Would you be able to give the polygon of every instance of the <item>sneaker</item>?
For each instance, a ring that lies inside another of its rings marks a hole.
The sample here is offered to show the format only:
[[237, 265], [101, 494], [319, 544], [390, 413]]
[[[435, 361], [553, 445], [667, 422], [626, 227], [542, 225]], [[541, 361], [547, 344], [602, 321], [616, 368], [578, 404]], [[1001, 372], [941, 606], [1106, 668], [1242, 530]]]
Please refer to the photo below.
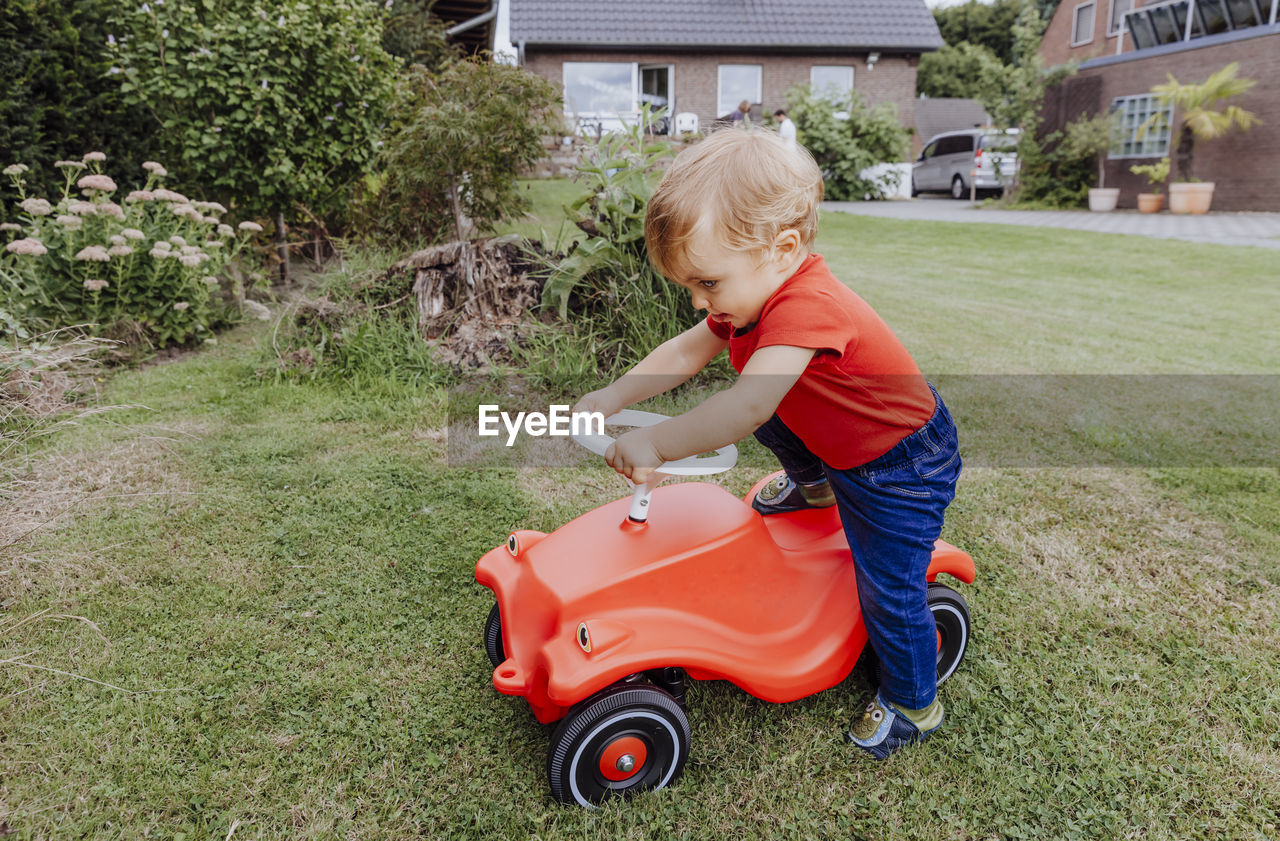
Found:
[[761, 488], [752, 501], [752, 507], [763, 515], [768, 515], [815, 508], [825, 508], [835, 504], [835, 498], [828, 482], [824, 481], [810, 486], [799, 485], [784, 474]]
[[894, 706], [883, 699], [878, 691], [875, 700], [868, 705], [863, 716], [845, 735], [845, 741], [853, 744], [876, 759], [882, 760], [901, 749], [925, 740], [941, 725], [941, 720], [933, 727], [923, 732]]

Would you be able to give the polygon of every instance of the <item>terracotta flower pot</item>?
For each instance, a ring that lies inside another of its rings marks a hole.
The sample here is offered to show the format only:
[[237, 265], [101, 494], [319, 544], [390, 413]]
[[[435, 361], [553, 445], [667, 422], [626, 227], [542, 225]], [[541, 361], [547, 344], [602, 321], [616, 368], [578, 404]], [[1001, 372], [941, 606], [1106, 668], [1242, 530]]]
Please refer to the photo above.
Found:
[[1144, 213], [1157, 213], [1162, 209], [1164, 197], [1163, 194], [1155, 193], [1139, 193], [1137, 197], [1138, 207], [1139, 212]]
[[1177, 214], [1203, 214], [1208, 211], [1211, 203], [1214, 187], [1214, 182], [1182, 182], [1169, 184], [1169, 207], [1171, 212]]
[[1118, 200], [1119, 188], [1090, 188], [1089, 193], [1089, 210], [1096, 212], [1109, 212], [1115, 210]]

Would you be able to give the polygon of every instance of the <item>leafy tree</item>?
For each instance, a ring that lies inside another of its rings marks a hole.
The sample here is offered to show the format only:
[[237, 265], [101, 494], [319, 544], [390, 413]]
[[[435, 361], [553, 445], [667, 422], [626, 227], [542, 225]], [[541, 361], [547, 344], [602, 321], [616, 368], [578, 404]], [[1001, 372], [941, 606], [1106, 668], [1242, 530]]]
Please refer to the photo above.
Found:
[[116, 63], [123, 73], [121, 89], [130, 104], [145, 107], [159, 124], [167, 161], [183, 179], [242, 212], [273, 216], [302, 206], [321, 213], [339, 206], [346, 187], [372, 160], [386, 101], [394, 83], [397, 61], [382, 48], [381, 7], [364, 0], [275, 0], [269, 3], [258, 0], [152, 0], [120, 12], [122, 33], [114, 48]]
[[998, 96], [1005, 73], [1005, 65], [988, 47], [967, 42], [962, 42], [955, 46], [946, 46], [935, 52], [923, 54], [920, 59], [917, 76], [917, 93], [930, 97], [950, 97], [992, 100]]
[[947, 45], [957, 47], [965, 43], [986, 48], [1002, 63], [1010, 63], [1013, 59], [1013, 40], [1012, 29], [1018, 17], [1022, 5], [1021, 0], [997, 0], [991, 3], [985, 3], [980, 0], [969, 0], [965, 3], [933, 10], [933, 14], [942, 36]]
[[[1239, 62], [1232, 62], [1201, 83], [1179, 83], [1171, 74], [1167, 74], [1168, 82], [1153, 86], [1152, 91], [1163, 106], [1172, 105], [1181, 111], [1178, 145], [1175, 152], [1179, 180], [1193, 179], [1193, 153], [1196, 140], [1207, 141], [1223, 136], [1235, 130], [1246, 131], [1260, 121], [1257, 115], [1236, 105], [1225, 105], [1225, 101], [1243, 94], [1256, 85], [1256, 80], [1238, 77]], [[1156, 112], [1144, 127], [1163, 120], [1165, 113], [1161, 110]]]
[[[40, 192], [51, 193], [59, 188], [64, 176], [53, 166], [56, 160], [79, 157], [87, 150], [102, 151], [129, 173], [141, 172], [140, 164], [151, 155], [151, 138], [142, 109], [126, 105], [118, 93], [118, 77], [109, 74], [112, 63], [107, 51], [109, 40], [121, 34], [110, 23], [120, 4], [113, 0], [3, 0], [0, 10], [0, 167], [21, 162], [32, 167], [26, 179]], [[16, 197], [7, 178], [0, 185], [0, 200]], [[126, 186], [139, 186], [131, 180]]]
[[560, 93], [551, 83], [518, 67], [471, 58], [448, 64], [437, 74], [413, 64], [403, 72], [392, 107], [393, 119], [379, 163], [381, 184], [374, 183], [363, 202], [371, 231], [403, 242], [438, 241], [447, 236], [464, 240], [473, 229], [485, 230], [525, 208], [514, 175], [542, 155], [542, 136], [558, 129]]
[[446, 24], [430, 15], [430, 8], [435, 5], [435, 0], [393, 0], [383, 7], [388, 11], [383, 30], [382, 43], [386, 52], [399, 58], [406, 63], [420, 64], [432, 70], [438, 70], [445, 62], [460, 57], [457, 48], [448, 42], [445, 35]]
[[[1047, 72], [1038, 51], [1041, 36], [1046, 25], [1039, 12], [1036, 0], [1022, 0], [1022, 9], [1013, 27], [1014, 43], [1013, 62], [1006, 67], [999, 85], [984, 92], [978, 97], [997, 125], [1020, 128], [1018, 152], [1020, 162], [1018, 176], [1009, 194], [1017, 200], [1026, 172], [1047, 164], [1047, 159], [1041, 147], [1042, 140], [1039, 136], [1042, 106], [1047, 88], [1076, 71], [1071, 63]], [[1051, 178], [1039, 183], [1052, 184]]]
[[806, 84], [791, 89], [787, 94], [788, 114], [796, 124], [799, 140], [813, 155], [823, 173], [826, 197], [833, 200], [858, 200], [868, 196], [883, 197], [885, 185], [863, 178], [859, 173], [878, 163], [905, 160], [909, 147], [909, 134], [898, 121], [896, 106], [885, 102], [869, 108], [855, 91], [842, 96], [815, 95]]

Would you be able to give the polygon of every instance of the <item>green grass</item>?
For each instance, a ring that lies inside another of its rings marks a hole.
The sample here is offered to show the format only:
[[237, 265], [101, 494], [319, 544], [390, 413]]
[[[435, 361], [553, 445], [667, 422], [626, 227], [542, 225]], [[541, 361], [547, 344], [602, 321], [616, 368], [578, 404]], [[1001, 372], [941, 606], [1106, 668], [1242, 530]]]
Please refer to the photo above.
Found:
[[[980, 578], [965, 591], [976, 631], [963, 667], [941, 691], [949, 720], [933, 741], [877, 766], [856, 758], [838, 738], [868, 695], [862, 678], [789, 706], [764, 704], [723, 683], [696, 684], [689, 695], [694, 754], [675, 788], [592, 812], [555, 806], [544, 784], [547, 735], [520, 701], [494, 692], [479, 633], [492, 598], [472, 580], [474, 561], [515, 526], [548, 530], [624, 491], [603, 466], [479, 471], [449, 467], [445, 457], [446, 389], [390, 375], [349, 384], [276, 378], [269, 325], [243, 327], [206, 352], [115, 376], [104, 399], [138, 407], [87, 420], [23, 456], [22, 483], [6, 490], [6, 526], [52, 522], [0, 556], [0, 824], [20, 838], [738, 838], [1273, 838], [1280, 834], [1280, 694], [1274, 677], [1280, 656], [1280, 473], [1274, 467], [971, 469], [965, 473], [944, 536], [974, 554]], [[980, 225], [931, 225], [825, 215], [820, 247], [839, 275], [874, 304], [930, 373], [1277, 373], [1275, 262], [1258, 250]], [[725, 485], [742, 493], [770, 460], [749, 441]]]

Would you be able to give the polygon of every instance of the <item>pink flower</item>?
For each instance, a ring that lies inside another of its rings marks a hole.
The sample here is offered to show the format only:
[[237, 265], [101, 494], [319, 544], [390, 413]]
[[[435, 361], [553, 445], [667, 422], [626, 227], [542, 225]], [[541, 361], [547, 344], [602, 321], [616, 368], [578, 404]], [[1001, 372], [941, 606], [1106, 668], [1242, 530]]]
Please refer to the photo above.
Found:
[[207, 255], [201, 254], [191, 254], [187, 255], [181, 255], [179, 259], [183, 266], [190, 267], [196, 267], [206, 260], [209, 259]]
[[58, 215], [55, 220], [57, 224], [68, 230], [76, 230], [82, 227], [83, 221], [81, 217], [69, 215]]
[[127, 202], [151, 201], [156, 197], [152, 192], [144, 190], [136, 190], [129, 193], [125, 200]]
[[98, 207], [98, 213], [101, 215], [108, 215], [118, 219], [123, 220], [125, 215], [122, 207], [110, 201], [101, 203]]
[[22, 201], [20, 205], [24, 211], [34, 216], [49, 216], [52, 212], [52, 207], [47, 200], [38, 198], [31, 198]]
[[6, 250], [19, 255], [38, 256], [46, 254], [47, 250], [43, 243], [34, 238], [24, 238], [7, 243]]
[[189, 200], [183, 195], [174, 191], [163, 189], [158, 189], [152, 192], [153, 197], [158, 200], [162, 200], [180, 203], [187, 203]]
[[183, 301], [173, 303], [173, 309], [179, 311], [184, 311], [188, 309], [190, 305], [189, 302]]
[[81, 216], [95, 215], [98, 211], [98, 206], [91, 202], [83, 201], [76, 201], [69, 205], [68, 210], [72, 213]]
[[0, 223], [0, 231], [18, 231], [23, 230], [21, 226], [15, 223], [5, 222], [7, 223]]
[[168, 174], [166, 169], [160, 163], [152, 161], [147, 161], [142, 164], [143, 169], [159, 177], [162, 177]]
[[261, 225], [251, 221], [244, 221], [239, 223], [238, 228], [243, 231], [262, 232], [263, 229]]
[[86, 279], [83, 283], [84, 288], [92, 292], [96, 292], [100, 291], [108, 286], [108, 281], [100, 279]]
[[104, 262], [109, 261], [110, 257], [106, 249], [101, 246], [89, 246], [79, 251], [75, 256], [75, 260], [94, 261]]
[[120, 257], [132, 255], [133, 250], [130, 246], [124, 245], [116, 245], [108, 249], [108, 255], [114, 257]]
[[117, 189], [116, 183], [109, 176], [98, 174], [84, 176], [77, 181], [77, 187], [86, 192], [94, 191], [113, 192]]
[[63, 160], [55, 162], [55, 167], [60, 168], [70, 168], [80, 170], [86, 169], [86, 164], [80, 161]]
[[121, 234], [124, 238], [132, 240], [141, 240], [146, 238], [145, 233], [140, 230], [132, 228], [125, 228], [121, 230]]
[[104, 153], [97, 151], [92, 151], [83, 155], [83, 160], [87, 162], [93, 161], [97, 162], [101, 162], [107, 159]]

